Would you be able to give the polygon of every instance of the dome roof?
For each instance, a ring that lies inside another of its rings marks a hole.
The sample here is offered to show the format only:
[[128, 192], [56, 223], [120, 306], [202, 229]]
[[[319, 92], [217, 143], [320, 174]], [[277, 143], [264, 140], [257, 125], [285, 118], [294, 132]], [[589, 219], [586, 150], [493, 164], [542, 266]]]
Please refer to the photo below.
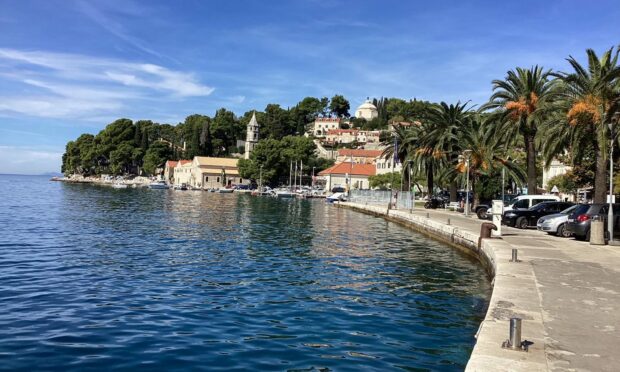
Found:
[[372, 104], [370, 100], [366, 100], [365, 102], [358, 107], [358, 110], [364, 109], [377, 110], [376, 106]]

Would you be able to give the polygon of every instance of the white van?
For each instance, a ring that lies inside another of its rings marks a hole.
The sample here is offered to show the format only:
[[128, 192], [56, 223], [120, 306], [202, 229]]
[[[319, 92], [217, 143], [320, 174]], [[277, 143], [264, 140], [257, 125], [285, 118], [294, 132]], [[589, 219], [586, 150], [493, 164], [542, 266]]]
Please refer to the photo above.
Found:
[[504, 211], [507, 211], [515, 209], [528, 209], [533, 206], [542, 202], [555, 201], [560, 201], [560, 197], [553, 195], [519, 195], [510, 201], [507, 206], [504, 207]]

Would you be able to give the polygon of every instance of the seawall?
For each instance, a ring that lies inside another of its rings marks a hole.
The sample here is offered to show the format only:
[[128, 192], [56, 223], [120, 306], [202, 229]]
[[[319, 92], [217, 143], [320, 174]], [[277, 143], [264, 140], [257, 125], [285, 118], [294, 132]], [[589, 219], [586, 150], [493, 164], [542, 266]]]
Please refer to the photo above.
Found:
[[[480, 222], [471, 219], [448, 213], [420, 211], [412, 214], [408, 211], [394, 210], [387, 211], [386, 206], [375, 206], [352, 203], [336, 203], [338, 207], [346, 208], [386, 219], [406, 226], [423, 234], [446, 243], [478, 259], [487, 271], [493, 282], [493, 290], [486, 315], [476, 335], [476, 343], [465, 371], [549, 371], [545, 350], [545, 336], [540, 295], [538, 291], [535, 275], [531, 265], [523, 262], [519, 263], [511, 263], [512, 246], [501, 239], [483, 239], [480, 249], [478, 245]], [[523, 326], [522, 339], [532, 342], [527, 352], [502, 348], [502, 344], [509, 336], [509, 321], [513, 316], [522, 318]]]

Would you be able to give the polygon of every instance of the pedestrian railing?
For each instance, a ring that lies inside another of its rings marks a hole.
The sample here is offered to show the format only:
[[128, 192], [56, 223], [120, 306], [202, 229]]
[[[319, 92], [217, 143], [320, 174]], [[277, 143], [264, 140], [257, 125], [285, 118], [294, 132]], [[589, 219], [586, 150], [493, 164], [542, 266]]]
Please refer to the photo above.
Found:
[[368, 205], [381, 205], [387, 207], [391, 197], [392, 202], [396, 201], [396, 209], [412, 209], [412, 193], [407, 191], [400, 191], [392, 193], [388, 190], [351, 190], [349, 197], [350, 202]]

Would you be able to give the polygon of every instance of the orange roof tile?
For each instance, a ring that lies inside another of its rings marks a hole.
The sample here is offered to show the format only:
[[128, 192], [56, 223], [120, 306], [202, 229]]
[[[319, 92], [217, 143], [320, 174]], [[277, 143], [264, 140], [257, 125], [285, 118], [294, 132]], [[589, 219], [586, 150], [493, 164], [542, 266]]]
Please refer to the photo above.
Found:
[[191, 160], [179, 160], [179, 162], [177, 162], [181, 165], [184, 165], [188, 163], [190, 163], [193, 161]]
[[349, 162], [344, 162], [335, 165], [318, 173], [319, 175], [338, 174], [345, 174], [365, 176], [374, 176], [376, 173], [376, 169], [375, 165], [371, 164], [352, 164]]
[[338, 151], [338, 155], [341, 156], [365, 157], [371, 158], [375, 158], [381, 155], [382, 154], [382, 150], [378, 150], [356, 149], [339, 149]]
[[177, 165], [177, 161], [168, 160], [167, 159], [165, 167], [166, 166], [167, 167], [175, 167]]

